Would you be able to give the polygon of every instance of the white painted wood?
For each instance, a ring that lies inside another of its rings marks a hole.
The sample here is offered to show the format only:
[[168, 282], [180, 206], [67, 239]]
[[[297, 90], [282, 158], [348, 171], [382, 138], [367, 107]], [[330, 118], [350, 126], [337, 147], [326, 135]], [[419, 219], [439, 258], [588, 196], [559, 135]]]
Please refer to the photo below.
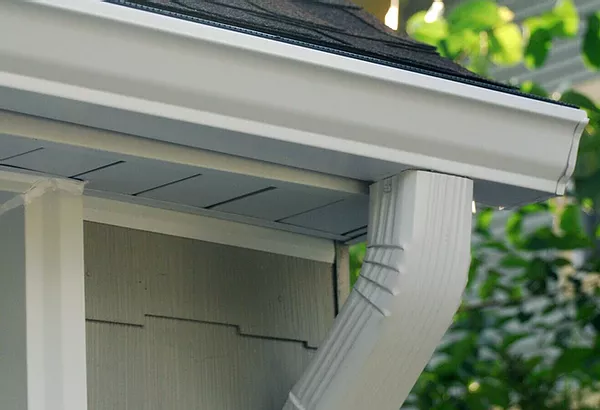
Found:
[[69, 177], [83, 173], [115, 162], [119, 158], [114, 158], [71, 147], [63, 147], [62, 149], [50, 148], [45, 148], [26, 153], [0, 162], [0, 164], [15, 166], [24, 168], [57, 176]]
[[237, 222], [135, 204], [100, 198], [84, 196], [85, 220], [89, 221], [188, 238], [252, 249], [318, 261], [332, 263], [334, 259], [334, 248], [333, 241], [325, 239]]
[[336, 243], [335, 248], [335, 271], [336, 293], [336, 311], [339, 312], [345, 303], [351, 291], [350, 274], [350, 263], [349, 246], [341, 243]]
[[35, 149], [41, 148], [39, 141], [27, 139], [19, 138], [9, 135], [4, 134], [0, 134], [0, 160], [5, 160], [5, 159], [31, 151]]
[[36, 184], [48, 179], [48, 177], [31, 172], [22, 171], [16, 172], [13, 168], [3, 167], [0, 165], [0, 190], [21, 194], [30, 189], [32, 185]]
[[255, 177], [244, 175], [225, 172], [218, 172], [207, 170], [202, 170], [202, 175], [160, 188], [149, 191], [138, 196], [142, 197], [171, 202], [179, 203], [202, 208], [220, 203], [246, 194], [268, 188], [273, 181]]
[[318, 208], [338, 202], [349, 195], [333, 191], [312, 188], [310, 189], [302, 189], [302, 187], [282, 187], [248, 196], [213, 208], [219, 211], [243, 215], [273, 221], [284, 219], [293, 215], [300, 214]]
[[14, 192], [6, 191], [0, 191], [0, 206], [6, 202], [14, 198], [16, 194]]
[[134, 194], [166, 184], [190, 177], [199, 173], [199, 171], [193, 167], [183, 165], [145, 159], [128, 159], [127, 161], [81, 175], [78, 177], [88, 182], [86, 188], [126, 194]]
[[367, 184], [358, 180], [275, 164], [189, 147], [94, 128], [0, 110], [1, 131], [31, 140], [37, 140], [61, 146], [69, 145], [113, 154], [121, 159], [125, 156], [131, 158], [142, 158], [156, 160], [197, 167], [200, 173], [207, 171], [221, 171], [261, 178], [268, 178], [272, 180], [341, 191], [351, 193], [366, 193], [368, 189]]
[[[101, 2], [43, 1], [2, 3], [0, 34], [16, 39], [1, 44], [0, 85], [12, 96], [1, 103], [3, 108], [85, 123], [104, 115], [103, 129], [120, 126], [113, 118], [126, 119], [128, 113], [198, 126], [198, 137], [179, 142], [177, 133], [161, 135], [161, 139], [291, 166], [331, 173], [338, 164], [344, 164], [345, 175], [370, 174], [369, 166], [357, 167], [353, 158], [373, 159], [374, 165], [395, 164], [394, 174], [407, 167], [431, 170], [561, 194], [574, 165], [578, 142], [586, 116], [583, 111], [309, 49]], [[326, 162], [315, 161], [323, 151], [331, 154]], [[521, 198], [507, 197], [504, 205], [520, 202]], [[89, 44], [98, 44], [90, 54]], [[136, 72], [136, 82], [127, 80]], [[348, 101], [362, 101], [359, 106]]]
[[365, 195], [359, 195], [342, 201], [295, 216], [282, 220], [282, 222], [335, 233], [342, 235], [347, 232], [353, 231], [367, 225], [368, 221], [368, 208], [369, 198]]
[[368, 243], [369, 247], [360, 277], [336, 321], [331, 332], [304, 374], [291, 391], [284, 410], [395, 410], [399, 408], [433, 353], [459, 305], [467, 277], [470, 255], [472, 181], [464, 178], [420, 171], [410, 171], [372, 185]]
[[[3, 268], [0, 277], [1, 320], [2, 328], [0, 339], [0, 395], [3, 407], [21, 410], [80, 410], [87, 409], [83, 253], [82, 183], [47, 179], [34, 183], [24, 192], [3, 204], [0, 210], [0, 250]], [[1, 177], [9, 177], [5, 172]]]

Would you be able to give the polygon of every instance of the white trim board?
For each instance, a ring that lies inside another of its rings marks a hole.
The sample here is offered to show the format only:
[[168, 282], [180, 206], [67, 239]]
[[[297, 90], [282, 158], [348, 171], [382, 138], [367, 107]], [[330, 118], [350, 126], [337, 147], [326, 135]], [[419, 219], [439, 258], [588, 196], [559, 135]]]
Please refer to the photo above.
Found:
[[[335, 257], [334, 240], [315, 237], [304, 234], [292, 232], [235, 221], [139, 204], [107, 198], [92, 196], [88, 192], [83, 196], [84, 220], [94, 222], [169, 235], [240, 247], [329, 263], [333, 263]], [[31, 173], [13, 172], [0, 170], [0, 191], [13, 192], [20, 195], [17, 199], [22, 197], [21, 203], [32, 196], [27, 194], [33, 189], [43, 192], [54, 187], [64, 187], [77, 186], [82, 191], [84, 184], [70, 180]], [[0, 214], [3, 206], [8, 204], [0, 204]]]
[[84, 196], [84, 220], [94, 222], [169, 235], [240, 247], [329, 263], [333, 263], [335, 256], [334, 241], [300, 234], [197, 215], [108, 199], [89, 196]]
[[0, 131], [14, 136], [112, 153], [131, 157], [151, 159], [208, 169], [229, 172], [309, 186], [334, 190], [343, 192], [364, 194], [368, 193], [368, 184], [358, 180], [307, 170], [231, 155], [144, 138], [136, 136], [23, 114], [0, 109]]

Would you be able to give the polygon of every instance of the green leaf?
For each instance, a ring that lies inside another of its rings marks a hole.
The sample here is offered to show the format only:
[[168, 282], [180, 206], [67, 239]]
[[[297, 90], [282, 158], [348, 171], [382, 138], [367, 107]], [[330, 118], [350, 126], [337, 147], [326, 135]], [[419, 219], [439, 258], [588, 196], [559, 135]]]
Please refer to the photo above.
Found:
[[581, 216], [580, 212], [582, 212], [578, 206], [572, 204], [565, 207], [560, 217], [560, 228], [563, 232], [568, 233], [577, 234], [582, 231]]
[[349, 252], [350, 278], [351, 286], [353, 286], [357, 280], [359, 276], [364, 257], [366, 253], [366, 243], [360, 243], [350, 247]]
[[600, 313], [596, 315], [590, 320], [590, 322], [598, 333], [600, 334]]
[[499, 8], [495, 1], [491, 0], [471, 0], [460, 4], [449, 13], [448, 20], [451, 32], [459, 32], [463, 30], [484, 31], [490, 29], [503, 21]]
[[479, 33], [472, 30], [465, 29], [459, 32], [452, 33], [446, 38], [440, 42], [440, 47], [443, 51], [443, 55], [454, 60], [461, 57], [463, 53], [469, 55], [478, 54], [480, 47], [480, 40]]
[[509, 297], [513, 300], [518, 300], [522, 298], [523, 296], [523, 292], [521, 288], [517, 286], [515, 286], [511, 288], [509, 292]]
[[501, 348], [506, 351], [510, 346], [516, 342], [529, 336], [531, 336], [531, 333], [527, 332], [523, 332], [521, 333], [517, 333], [506, 336], [502, 342]]
[[494, 215], [494, 212], [492, 208], [488, 208], [481, 210], [477, 213], [476, 226], [476, 231], [480, 233], [486, 232], [488, 231]]
[[533, 316], [533, 314], [531, 313], [526, 312], [522, 310], [521, 309], [518, 313], [517, 317], [520, 322], [523, 323], [528, 322]]
[[[497, 382], [492, 384], [486, 383], [482, 383], [478, 392], [480, 396], [488, 401], [494, 407], [498, 406], [502, 408], [508, 408], [510, 403], [510, 395], [509, 386]], [[486, 410], [491, 407], [485, 405], [481, 407]], [[469, 410], [473, 409], [469, 406]]]
[[512, 244], [516, 244], [520, 242], [522, 228], [523, 218], [521, 214], [516, 212], [511, 214], [507, 221], [506, 228], [507, 235], [509, 240]]
[[[589, 115], [600, 114], [600, 109], [595, 102], [588, 97], [578, 92], [573, 90], [565, 91], [561, 96], [560, 101], [577, 106], [587, 111]], [[600, 54], [600, 49], [596, 51]]]
[[598, 309], [595, 302], [590, 298], [584, 295], [579, 295], [576, 300], [577, 311], [576, 314], [576, 319], [583, 324], [589, 323], [595, 318], [598, 313]]
[[407, 22], [406, 29], [408, 34], [413, 38], [419, 41], [432, 45], [437, 45], [440, 41], [448, 36], [448, 24], [442, 17], [432, 22], [426, 22], [425, 19], [426, 11], [422, 11], [413, 15]]
[[515, 268], [526, 267], [529, 265], [529, 261], [522, 257], [518, 255], [514, 254], [509, 254], [502, 258], [500, 262], [499, 261], [500, 266], [507, 268]]
[[571, 265], [573, 263], [568, 259], [560, 257], [553, 259], [551, 262], [552, 265], [559, 268]]
[[555, 249], [562, 250], [569, 250], [582, 249], [590, 246], [590, 239], [586, 236], [584, 232], [580, 231], [565, 235], [558, 235], [553, 232], [551, 227], [542, 227], [526, 238], [523, 242], [519, 244], [520, 249], [535, 251]]
[[579, 28], [579, 16], [575, 5], [572, 0], [559, 0], [554, 8], [552, 12], [557, 19], [557, 23], [555, 26], [555, 35], [562, 37], [574, 37], [577, 35]]
[[589, 348], [571, 348], [563, 352], [561, 356], [555, 361], [553, 370], [555, 374], [569, 374], [574, 371], [584, 367], [586, 360], [590, 357], [593, 352], [593, 350]]
[[482, 260], [480, 258], [476, 257], [472, 257], [468, 275], [467, 288], [470, 288], [473, 284], [476, 279], [479, 272], [479, 268], [480, 268], [482, 264]]
[[507, 246], [503, 241], [497, 240], [490, 240], [481, 244], [481, 248], [494, 249], [503, 252], [508, 252], [509, 250]]
[[498, 272], [494, 271], [490, 271], [485, 281], [482, 285], [479, 290], [479, 296], [483, 299], [487, 299], [493, 295], [498, 286], [501, 276]]
[[505, 65], [509, 66], [514, 65], [522, 61], [523, 57], [523, 38], [521, 30], [517, 24], [511, 23], [513, 24], [505, 24], [494, 28], [490, 34], [490, 54], [492, 62], [498, 65]]
[[567, 344], [570, 340], [572, 336], [572, 329], [570, 328], [565, 328], [558, 331], [557, 330], [555, 337], [557, 346], [563, 347], [567, 345]]
[[545, 62], [552, 46], [552, 41], [554, 37], [559, 37], [563, 38], [576, 36], [579, 28], [579, 17], [575, 6], [572, 0], [559, 0], [554, 8], [550, 11], [541, 15], [528, 18], [522, 23], [529, 33], [529, 40], [525, 50], [525, 63], [527, 67], [531, 69], [538, 68]]
[[529, 41], [525, 49], [524, 60], [526, 66], [530, 69], [534, 69], [538, 68], [544, 64], [551, 49], [552, 45], [552, 36], [550, 30], [540, 27], [534, 30], [530, 28], [530, 34]]
[[593, 70], [600, 70], [600, 11], [597, 11], [588, 17], [586, 34], [585, 32], [582, 47], [582, 57], [587, 67]]

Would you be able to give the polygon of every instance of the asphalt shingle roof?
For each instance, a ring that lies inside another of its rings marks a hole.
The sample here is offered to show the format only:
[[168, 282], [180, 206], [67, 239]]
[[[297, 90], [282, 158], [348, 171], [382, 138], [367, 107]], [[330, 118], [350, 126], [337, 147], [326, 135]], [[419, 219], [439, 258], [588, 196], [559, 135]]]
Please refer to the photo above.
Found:
[[450, 60], [440, 56], [434, 47], [418, 42], [387, 27], [373, 16], [347, 0], [106, 0], [107, 2], [171, 16], [264, 37], [360, 59], [504, 92], [521, 95], [535, 99], [543, 99], [536, 96], [524, 94], [514, 87], [487, 79], [473, 73]]

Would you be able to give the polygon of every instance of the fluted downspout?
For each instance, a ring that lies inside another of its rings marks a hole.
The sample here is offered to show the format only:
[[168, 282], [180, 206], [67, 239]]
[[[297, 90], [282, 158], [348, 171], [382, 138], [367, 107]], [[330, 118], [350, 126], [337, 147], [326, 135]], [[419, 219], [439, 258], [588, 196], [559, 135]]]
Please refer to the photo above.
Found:
[[470, 258], [472, 181], [465, 178], [422, 171], [407, 171], [401, 174], [374, 184], [371, 189], [368, 247], [360, 277], [328, 336], [305, 372], [289, 394], [284, 410], [397, 410], [406, 398], [448, 327], [459, 305], [466, 281]]

